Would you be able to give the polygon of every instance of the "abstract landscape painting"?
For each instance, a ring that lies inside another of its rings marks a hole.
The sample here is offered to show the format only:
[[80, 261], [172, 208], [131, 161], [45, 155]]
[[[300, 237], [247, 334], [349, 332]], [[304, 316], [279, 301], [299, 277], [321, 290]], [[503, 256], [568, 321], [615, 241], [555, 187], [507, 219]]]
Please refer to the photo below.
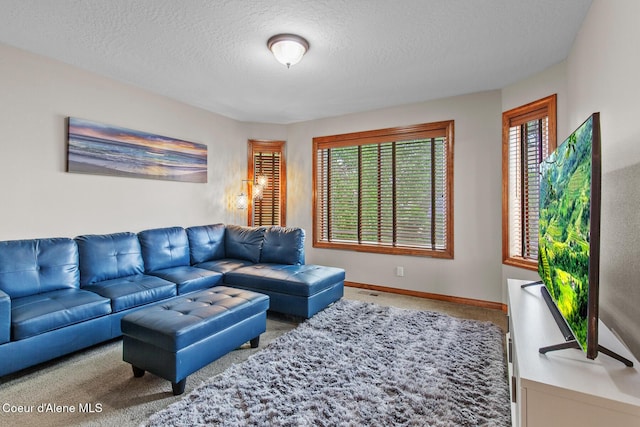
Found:
[[133, 177], [203, 183], [207, 183], [207, 146], [205, 145], [104, 124], [77, 118], [68, 118], [68, 172]]

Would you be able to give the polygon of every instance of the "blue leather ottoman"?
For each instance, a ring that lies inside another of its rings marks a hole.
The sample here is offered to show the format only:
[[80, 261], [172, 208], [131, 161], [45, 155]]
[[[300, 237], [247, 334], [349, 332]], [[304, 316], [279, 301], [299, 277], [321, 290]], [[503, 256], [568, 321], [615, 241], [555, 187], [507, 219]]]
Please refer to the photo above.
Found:
[[174, 396], [184, 392], [187, 376], [248, 341], [253, 349], [259, 345], [260, 334], [266, 331], [266, 312], [269, 307], [269, 297], [259, 293], [222, 286], [212, 288], [183, 296], [178, 296], [151, 307], [141, 309], [123, 317], [121, 321], [123, 336], [123, 360], [132, 364], [134, 377], [141, 377], [147, 371], [171, 381]]

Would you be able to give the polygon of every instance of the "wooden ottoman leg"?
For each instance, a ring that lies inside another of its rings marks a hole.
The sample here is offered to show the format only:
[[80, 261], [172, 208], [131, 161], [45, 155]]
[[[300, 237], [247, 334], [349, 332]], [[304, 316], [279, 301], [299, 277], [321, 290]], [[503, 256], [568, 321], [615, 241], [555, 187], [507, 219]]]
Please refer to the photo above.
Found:
[[145, 374], [145, 370], [132, 365], [133, 375], [138, 378], [143, 376]]
[[180, 381], [176, 383], [177, 382], [172, 382], [172, 387], [173, 395], [179, 395], [184, 393], [186, 382], [186, 378], [185, 378]]
[[253, 348], [257, 348], [259, 345], [260, 340], [260, 336], [258, 336], [250, 340], [250, 347]]

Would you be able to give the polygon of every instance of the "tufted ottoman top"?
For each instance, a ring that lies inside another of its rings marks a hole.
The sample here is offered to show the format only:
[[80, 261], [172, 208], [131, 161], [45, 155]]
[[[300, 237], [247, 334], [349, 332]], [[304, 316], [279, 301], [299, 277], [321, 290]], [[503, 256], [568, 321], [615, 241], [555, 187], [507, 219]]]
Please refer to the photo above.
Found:
[[173, 352], [177, 351], [242, 321], [269, 308], [269, 297], [259, 293], [222, 286], [218, 286], [210, 289], [183, 296], [176, 297], [151, 307], [144, 308], [122, 317], [121, 326], [123, 334], [136, 339]]

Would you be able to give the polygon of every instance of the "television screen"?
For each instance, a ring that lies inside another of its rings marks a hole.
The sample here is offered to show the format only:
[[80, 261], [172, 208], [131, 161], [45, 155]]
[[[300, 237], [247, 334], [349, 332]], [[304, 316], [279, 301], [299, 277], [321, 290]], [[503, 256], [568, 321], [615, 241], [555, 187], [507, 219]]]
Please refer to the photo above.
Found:
[[574, 339], [590, 358], [596, 358], [598, 350], [597, 327], [598, 323], [599, 232], [600, 214], [600, 153], [599, 114], [595, 113], [571, 134], [540, 166], [540, 197], [538, 271], [547, 291], [569, 328]]

